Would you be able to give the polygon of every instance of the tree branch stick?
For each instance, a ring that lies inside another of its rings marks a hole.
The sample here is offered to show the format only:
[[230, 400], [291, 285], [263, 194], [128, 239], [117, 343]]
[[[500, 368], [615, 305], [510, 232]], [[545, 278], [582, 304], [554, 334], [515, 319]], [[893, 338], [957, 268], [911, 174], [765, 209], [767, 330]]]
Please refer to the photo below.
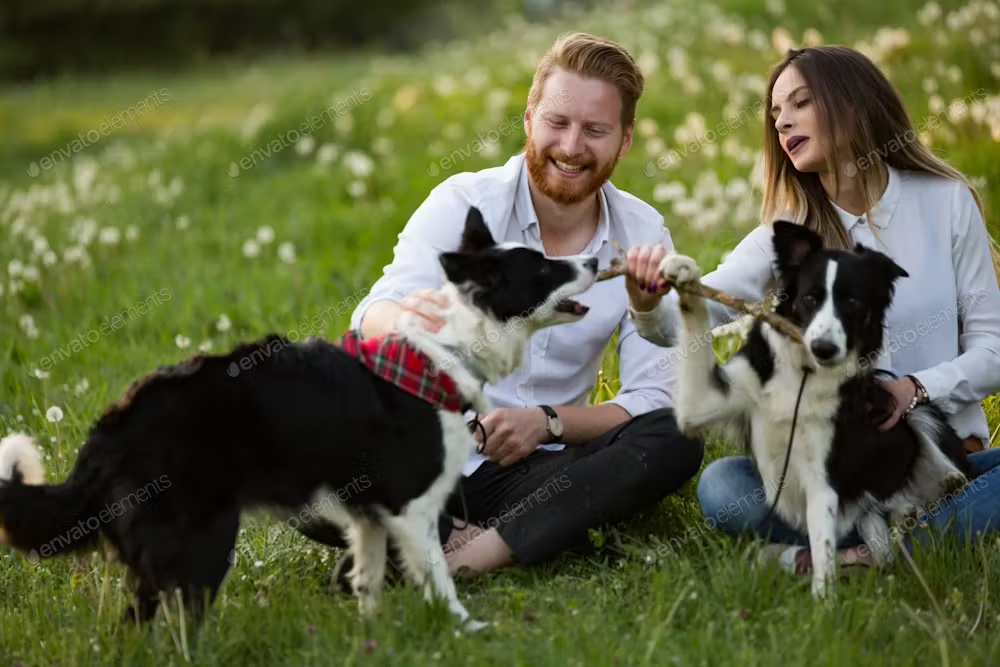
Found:
[[[765, 308], [764, 304], [757, 302], [750, 302], [712, 287], [697, 282], [681, 286], [672, 286], [677, 290], [721, 303], [729, 308], [761, 319], [780, 333], [800, 343], [803, 341], [802, 333], [796, 325], [787, 319]], [[627, 255], [617, 242], [613, 242], [621, 257], [612, 260], [610, 266], [598, 272], [596, 280], [600, 281], [612, 279], [627, 273]]]

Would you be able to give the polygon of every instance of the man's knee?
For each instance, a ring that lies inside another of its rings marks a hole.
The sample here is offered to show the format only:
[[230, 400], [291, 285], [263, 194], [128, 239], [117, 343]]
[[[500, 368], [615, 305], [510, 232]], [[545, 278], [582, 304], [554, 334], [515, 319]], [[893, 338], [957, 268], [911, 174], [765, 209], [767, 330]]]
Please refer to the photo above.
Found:
[[697, 473], [701, 466], [704, 454], [704, 443], [702, 439], [684, 436], [679, 430], [673, 410], [669, 408], [663, 408], [639, 415], [622, 437], [630, 440], [633, 445], [640, 449], [644, 465], [650, 477], [676, 487], [690, 479]]

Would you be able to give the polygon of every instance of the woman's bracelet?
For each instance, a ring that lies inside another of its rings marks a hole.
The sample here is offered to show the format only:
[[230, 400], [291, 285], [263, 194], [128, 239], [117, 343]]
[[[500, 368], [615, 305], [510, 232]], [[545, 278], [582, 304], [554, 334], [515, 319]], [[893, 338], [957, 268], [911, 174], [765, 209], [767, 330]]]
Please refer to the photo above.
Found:
[[916, 390], [914, 395], [904, 413], [906, 415], [910, 414], [915, 408], [919, 404], [927, 403], [929, 399], [926, 390], [917, 378], [912, 375], [906, 375], [905, 377], [912, 381]]

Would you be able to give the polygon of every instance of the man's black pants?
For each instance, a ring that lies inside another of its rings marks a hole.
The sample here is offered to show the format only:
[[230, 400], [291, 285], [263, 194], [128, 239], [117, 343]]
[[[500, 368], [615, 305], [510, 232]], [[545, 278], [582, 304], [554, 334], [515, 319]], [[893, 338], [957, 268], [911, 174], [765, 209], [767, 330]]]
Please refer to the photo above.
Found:
[[703, 456], [703, 441], [680, 434], [672, 409], [666, 408], [642, 414], [617, 426], [586, 444], [557, 451], [539, 449], [516, 463], [504, 467], [487, 460], [471, 475], [460, 480], [465, 506], [458, 492], [452, 494], [446, 508], [448, 515], [438, 523], [443, 544], [453, 529], [452, 516], [457, 519], [456, 526], [461, 527], [468, 511], [468, 522], [484, 529], [495, 528], [520, 563], [535, 563], [568, 549], [584, 546], [589, 529], [627, 518], [639, 511], [650, 507], [692, 478], [700, 468]]
[[[699, 469], [703, 458], [703, 441], [680, 434], [672, 409], [666, 408], [642, 414], [617, 426], [588, 443], [558, 451], [540, 449], [512, 465], [502, 467], [491, 461], [484, 462], [473, 474], [460, 480], [461, 490], [453, 493], [439, 522], [440, 542], [446, 543], [452, 531], [466, 520], [486, 530], [495, 527], [518, 561], [525, 564], [538, 562], [565, 550], [586, 545], [588, 530], [627, 518], [641, 510], [649, 508], [693, 477]], [[315, 522], [298, 526], [302, 533], [325, 544], [346, 548], [346, 542], [338, 529]]]

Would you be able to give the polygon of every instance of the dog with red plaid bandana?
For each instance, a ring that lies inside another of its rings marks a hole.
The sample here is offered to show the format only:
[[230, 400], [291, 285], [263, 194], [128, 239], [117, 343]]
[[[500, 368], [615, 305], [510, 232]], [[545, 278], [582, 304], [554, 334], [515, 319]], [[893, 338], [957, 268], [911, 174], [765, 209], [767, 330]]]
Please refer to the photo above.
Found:
[[297, 343], [275, 334], [218, 355], [199, 355], [155, 371], [135, 383], [94, 424], [67, 480], [47, 484], [41, 458], [29, 435], [12, 433], [0, 444], [0, 540], [37, 560], [92, 548], [103, 538], [126, 566], [136, 597], [126, 617], [144, 624], [156, 615], [162, 594], [180, 590], [189, 616], [199, 625], [231, 567], [242, 511], [265, 507], [304, 534], [332, 524], [345, 533], [355, 563], [350, 575], [363, 614], [376, 610], [385, 570], [388, 537], [398, 546], [406, 571], [430, 601], [439, 597], [469, 630], [481, 627], [460, 603], [437, 536], [437, 520], [475, 444], [463, 413], [489, 411], [482, 389], [518, 369], [532, 333], [546, 327], [580, 320], [588, 308], [570, 298], [585, 291], [596, 281], [598, 262], [594, 256], [552, 258], [526, 247], [495, 242], [478, 209], [471, 207], [458, 249], [439, 256], [451, 302], [444, 327], [433, 333], [403, 318], [396, 331], [380, 339], [363, 340], [352, 330], [333, 341], [314, 339]]

